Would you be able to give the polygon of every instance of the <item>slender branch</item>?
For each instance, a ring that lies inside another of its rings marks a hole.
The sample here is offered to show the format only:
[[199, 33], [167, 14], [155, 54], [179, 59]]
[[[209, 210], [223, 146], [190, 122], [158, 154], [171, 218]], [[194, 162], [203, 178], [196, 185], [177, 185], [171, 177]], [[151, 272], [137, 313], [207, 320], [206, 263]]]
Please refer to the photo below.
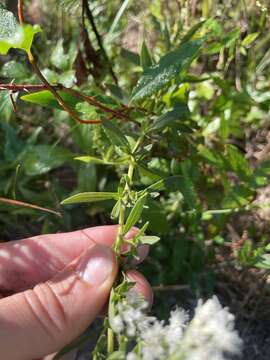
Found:
[[91, 10], [89, 6], [88, 0], [83, 0], [83, 6], [85, 10], [86, 14], [87, 17], [91, 25], [93, 31], [97, 40], [97, 42], [102, 52], [104, 57], [107, 61], [109, 66], [110, 72], [114, 81], [117, 86], [118, 84], [118, 80], [114, 72], [109, 58], [105, 49], [103, 45], [102, 39], [99, 33], [94, 20], [94, 17]]
[[91, 96], [85, 95], [75, 90], [70, 88], [62, 87], [63, 90], [68, 93], [87, 102], [91, 105], [95, 106], [99, 108], [105, 112], [113, 114], [115, 116], [125, 120], [132, 120], [126, 114], [118, 110], [115, 110], [107, 107], [98, 101], [93, 97]]
[[[6, 84], [4, 83], [0, 83], [0, 91], [6, 91], [6, 90], [14, 92], [18, 92], [22, 91], [29, 92], [33, 92], [48, 89], [46, 88], [48, 87], [43, 84], [37, 84], [39, 85], [31, 84], [18, 84], [10, 83]], [[62, 85], [50, 85], [55, 89], [61, 89], [62, 87]]]
[[123, 197], [120, 201], [119, 220], [118, 222], [119, 224], [117, 237], [114, 244], [114, 249], [117, 255], [118, 253], [119, 255], [124, 239], [124, 225], [125, 219], [126, 205], [128, 198], [128, 194], [131, 186], [132, 186], [135, 167], [136, 161], [134, 156], [139, 147], [142, 143], [144, 138], [144, 134], [141, 134], [134, 146], [132, 150], [132, 153], [130, 159], [127, 177], [128, 175], [128, 180], [125, 185], [123, 193]]
[[[110, 113], [115, 117], [128, 121], [133, 121], [126, 112], [132, 110], [132, 108], [123, 107], [119, 109], [112, 109], [108, 107], [101, 103], [91, 96], [85, 95], [76, 90], [69, 88], [67, 88], [60, 84], [55, 85], [50, 85], [50, 91], [54, 90], [59, 97], [59, 95], [55, 90], [61, 90], [72, 95], [73, 96], [82, 100], [100, 109], [106, 113]], [[34, 84], [28, 84], [0, 83], [0, 91], [9, 91], [13, 93], [22, 91], [29, 92], [34, 92], [48, 89], [48, 86], [45, 84], [40, 84], [36, 85]]]
[[25, 21], [24, 22], [23, 6], [23, 0], [18, 0], [18, 15], [20, 24], [23, 24]]
[[[63, 109], [75, 120], [80, 123], [85, 124], [99, 124], [102, 122], [99, 120], [84, 120], [78, 117], [78, 115], [71, 109], [69, 107], [55, 89], [47, 80], [43, 75], [38, 66], [30, 49], [27, 53], [29, 62], [32, 66], [33, 69], [37, 76], [45, 86], [54, 96]], [[23, 0], [18, 0], [18, 15], [21, 26], [24, 22], [23, 9]]]
[[2, 202], [10, 205], [26, 207], [30, 208], [47, 212], [51, 213], [60, 217], [62, 217], [62, 216], [59, 212], [46, 208], [42, 207], [32, 204], [20, 201], [17, 200], [0, 197], [0, 202]]

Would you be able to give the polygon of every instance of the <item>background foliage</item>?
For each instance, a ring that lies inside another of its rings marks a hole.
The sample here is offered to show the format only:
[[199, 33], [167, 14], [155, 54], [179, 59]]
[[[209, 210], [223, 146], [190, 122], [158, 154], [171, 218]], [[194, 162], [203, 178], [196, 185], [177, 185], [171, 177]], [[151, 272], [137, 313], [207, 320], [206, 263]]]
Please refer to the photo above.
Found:
[[[269, 295], [265, 280], [270, 267], [268, 238], [269, 234], [269, 177], [270, 173], [269, 136], [269, 6], [266, 1], [218, 1], [214, 0], [194, 1], [144, 1], [144, 5], [131, 1], [91, 1], [90, 7], [98, 34], [87, 16], [82, 20], [82, 3], [74, 0], [62, 0], [56, 6], [54, 1], [26, 1], [27, 22], [40, 25], [43, 31], [35, 35], [33, 49], [43, 73], [50, 82], [81, 89], [112, 109], [136, 103], [134, 115], [138, 125], [146, 114], [150, 128], [138, 170], [135, 175], [135, 186], [149, 185], [163, 177], [180, 176], [182, 181], [170, 183], [158, 198], [153, 197], [143, 213], [143, 219], [150, 222], [148, 232], [161, 236], [162, 240], [154, 246], [144, 267], [144, 272], [159, 291], [165, 286], [185, 284], [198, 295], [220, 291], [230, 298], [232, 293], [236, 304], [242, 303], [245, 292], [256, 282], [255, 289], [245, 303], [245, 310], [250, 308], [259, 291], [263, 302]], [[137, 123], [113, 120], [119, 131], [110, 140], [101, 126], [76, 124], [58, 105], [48, 93], [29, 94], [15, 93], [18, 109], [14, 113], [9, 92], [0, 91], [0, 124], [0, 196], [22, 201], [57, 210], [63, 214], [61, 218], [55, 215], [0, 203], [0, 229], [3, 241], [36, 234], [71, 230], [88, 226], [112, 223], [110, 201], [61, 207], [60, 203], [63, 199], [76, 193], [88, 191], [116, 191], [119, 179], [125, 168], [125, 159], [111, 144], [123, 146], [121, 132], [127, 135], [130, 143], [138, 131]], [[39, 83], [33, 74], [22, 51], [14, 49], [1, 58], [1, 83]], [[66, 95], [66, 102], [84, 118], [103, 118], [104, 114], [92, 106]], [[13, 1], [1, 2], [14, 11]]]

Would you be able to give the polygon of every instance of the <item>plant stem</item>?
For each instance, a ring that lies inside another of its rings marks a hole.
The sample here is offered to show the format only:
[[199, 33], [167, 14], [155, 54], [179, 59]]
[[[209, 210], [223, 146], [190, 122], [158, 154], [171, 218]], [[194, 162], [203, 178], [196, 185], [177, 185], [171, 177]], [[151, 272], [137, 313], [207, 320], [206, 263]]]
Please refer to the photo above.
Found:
[[144, 133], [142, 133], [135, 144], [133, 148], [131, 153], [127, 177], [128, 175], [128, 180], [125, 185], [122, 198], [120, 201], [119, 220], [119, 224], [118, 233], [114, 246], [114, 250], [119, 257], [121, 251], [121, 247], [124, 241], [124, 224], [125, 220], [126, 204], [128, 200], [128, 194], [132, 184], [133, 180], [134, 173], [136, 161], [134, 155], [138, 149], [142, 142], [144, 137]]
[[114, 349], [114, 334], [112, 329], [110, 328], [108, 328], [107, 333], [107, 353], [109, 354], [113, 353]]
[[[35, 73], [40, 80], [45, 86], [53, 95], [56, 99], [60, 105], [70, 116], [72, 118], [78, 122], [84, 124], [100, 124], [102, 120], [85, 120], [80, 118], [65, 102], [61, 96], [55, 89], [48, 81], [44, 76], [39, 68], [35, 59], [30, 49], [27, 53], [28, 59]], [[18, 0], [18, 14], [20, 25], [23, 25], [24, 23], [23, 4], [23, 0]]]
[[97, 29], [92, 12], [89, 6], [89, 4], [87, 0], [83, 0], [83, 6], [84, 6], [86, 11], [86, 15], [91, 25], [92, 29], [94, 33], [98, 44], [102, 52], [104, 57], [108, 64], [111, 75], [115, 83], [115, 85], [118, 85], [118, 80], [115, 73], [114, 72], [112, 65], [105, 49], [102, 42], [102, 39]]

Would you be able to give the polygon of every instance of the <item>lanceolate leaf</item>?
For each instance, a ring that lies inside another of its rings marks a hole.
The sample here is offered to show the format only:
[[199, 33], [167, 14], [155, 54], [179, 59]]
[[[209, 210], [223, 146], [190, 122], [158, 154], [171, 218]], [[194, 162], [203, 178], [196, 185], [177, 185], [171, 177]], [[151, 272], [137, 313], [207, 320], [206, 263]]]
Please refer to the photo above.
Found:
[[129, 144], [125, 136], [117, 126], [116, 126], [110, 121], [105, 120], [105, 121], [102, 122], [103, 128], [106, 135], [113, 145], [128, 149], [129, 149]]
[[118, 193], [110, 192], [86, 192], [84, 193], [80, 193], [72, 196], [62, 201], [61, 204], [65, 205], [69, 204], [82, 203], [87, 203], [101, 201], [114, 199], [117, 200], [118, 198]]
[[176, 124], [176, 121], [186, 119], [190, 114], [188, 107], [185, 103], [179, 103], [175, 105], [175, 106], [172, 110], [166, 113], [158, 118], [153, 125], [153, 129], [158, 130], [158, 129], [162, 129], [168, 126], [172, 126]]
[[124, 227], [124, 233], [127, 233], [131, 228], [131, 227], [135, 225], [136, 223], [140, 218], [145, 202], [146, 202], [147, 194], [144, 194], [137, 200], [128, 217], [126, 221], [126, 223]]
[[165, 86], [176, 76], [181, 72], [187, 69], [191, 63], [198, 54], [199, 50], [201, 46], [201, 41], [197, 40], [198, 41], [188, 41], [183, 44], [177, 49], [169, 53], [162, 57], [157, 65], [147, 68], [144, 72], [136, 87], [134, 89], [132, 93], [132, 101], [135, 101], [143, 99], [148, 96], [150, 96]]
[[104, 159], [102, 159], [92, 156], [81, 156], [79, 157], [75, 157], [75, 160], [78, 160], [87, 163], [92, 163], [106, 165], [115, 165], [115, 166], [119, 165], [128, 164], [128, 161], [108, 161]]
[[[25, 95], [21, 96], [21, 99], [28, 102], [40, 105], [46, 107], [53, 108], [61, 110], [63, 110], [63, 109], [55, 98], [51, 93], [51, 92], [47, 90], [42, 90], [44, 91], [40, 91]], [[73, 96], [63, 91], [59, 91], [59, 94], [68, 105], [75, 110], [75, 105], [81, 101], [79, 100]]]
[[153, 62], [152, 61], [151, 56], [147, 47], [145, 41], [143, 41], [141, 49], [140, 58], [140, 63], [141, 65], [144, 70], [149, 67], [152, 66]]
[[179, 189], [180, 183], [183, 179], [183, 177], [179, 175], [175, 175], [175, 176], [168, 177], [160, 180], [154, 183], [141, 192], [141, 193], [145, 193], [145, 191], [149, 192], [156, 191], [161, 191], [166, 189], [167, 188], [173, 191], [177, 188]]
[[160, 241], [160, 238], [156, 236], [141, 236], [140, 239], [139, 238], [141, 244], [153, 245], [159, 241]]

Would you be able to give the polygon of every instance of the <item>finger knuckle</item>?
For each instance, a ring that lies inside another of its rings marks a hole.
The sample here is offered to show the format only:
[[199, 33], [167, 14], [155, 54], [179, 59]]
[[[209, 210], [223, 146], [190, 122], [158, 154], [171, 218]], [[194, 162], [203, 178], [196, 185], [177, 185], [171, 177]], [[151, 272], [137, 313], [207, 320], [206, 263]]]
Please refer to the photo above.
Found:
[[59, 297], [55, 292], [52, 286], [47, 283], [37, 285], [34, 289], [27, 292], [25, 292], [25, 299], [29, 307], [32, 314], [43, 329], [48, 335], [54, 338], [56, 334], [63, 331], [65, 329], [67, 321], [64, 308], [62, 303]]

